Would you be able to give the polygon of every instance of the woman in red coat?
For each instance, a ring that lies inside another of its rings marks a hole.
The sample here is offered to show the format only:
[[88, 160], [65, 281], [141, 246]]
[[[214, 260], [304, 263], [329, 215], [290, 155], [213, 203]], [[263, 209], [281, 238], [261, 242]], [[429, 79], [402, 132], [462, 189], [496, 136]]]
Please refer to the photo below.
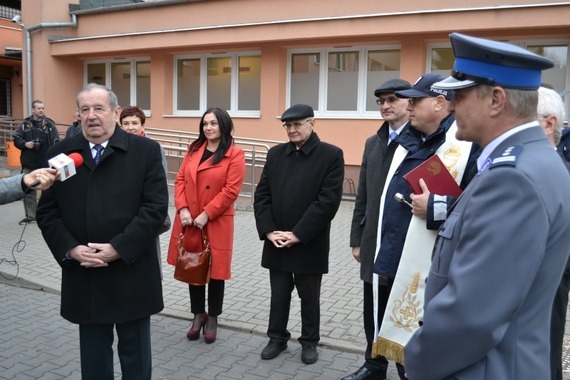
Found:
[[206, 286], [189, 285], [191, 311], [194, 315], [193, 323], [186, 336], [190, 340], [199, 339], [201, 329], [204, 329], [204, 338], [207, 343], [215, 342], [217, 331], [217, 318], [222, 311], [225, 281], [231, 278], [231, 264], [234, 230], [234, 203], [238, 196], [242, 185], [245, 171], [245, 160], [243, 151], [233, 145], [233, 123], [226, 111], [219, 108], [209, 108], [202, 117], [198, 139], [191, 144], [178, 173], [175, 184], [175, 204], [178, 215], [175, 219], [172, 231], [167, 260], [169, 264], [176, 265], [178, 253], [177, 245], [182, 226], [187, 226], [184, 238], [184, 248], [189, 251], [198, 251], [202, 249], [200, 229], [204, 229], [209, 239], [212, 252], [211, 277], [208, 287], [208, 313], [205, 306]]

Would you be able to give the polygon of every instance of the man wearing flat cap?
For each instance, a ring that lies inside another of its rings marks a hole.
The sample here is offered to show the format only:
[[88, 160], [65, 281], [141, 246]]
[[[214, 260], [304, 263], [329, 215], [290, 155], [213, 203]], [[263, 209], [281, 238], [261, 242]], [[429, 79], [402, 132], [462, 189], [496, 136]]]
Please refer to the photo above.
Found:
[[384, 122], [377, 132], [366, 140], [361, 166], [357, 193], [354, 208], [350, 236], [350, 242], [353, 257], [360, 265], [360, 277], [363, 282], [363, 321], [367, 344], [365, 351], [365, 363], [355, 372], [341, 379], [345, 380], [382, 379], [386, 377], [388, 362], [384, 357], [371, 358], [371, 352], [374, 334], [373, 289], [373, 266], [377, 235], [378, 219], [381, 197], [391, 162], [398, 144], [397, 138], [408, 126], [407, 100], [396, 97], [394, 92], [411, 88], [411, 84], [403, 79], [395, 78], [384, 82], [374, 91], [382, 118]]
[[[433, 156], [437, 154], [458, 183], [465, 187], [475, 173], [475, 160], [471, 154], [472, 143], [456, 141], [454, 118], [448, 109], [452, 91], [434, 91], [431, 87], [435, 82], [444, 79], [439, 75], [428, 73], [419, 77], [411, 88], [397, 91], [394, 95], [409, 102], [407, 107], [411, 127], [398, 137], [399, 145], [396, 150], [383, 193], [378, 218], [378, 235], [373, 267], [374, 277], [378, 284], [374, 304], [378, 314], [375, 331], [375, 339], [372, 349], [372, 356], [384, 356], [396, 362], [400, 378], [404, 379], [403, 354], [403, 347], [410, 337], [412, 332], [418, 325], [414, 318], [405, 318], [404, 324], [409, 324], [407, 330], [396, 326], [393, 322], [410, 311], [417, 315], [421, 315], [421, 306], [411, 310], [409, 303], [401, 302], [401, 288], [410, 287], [410, 281], [417, 277], [421, 283], [427, 274], [433, 244], [436, 232], [427, 230], [437, 228], [445, 218], [446, 210], [453, 200], [445, 194], [430, 194], [426, 186], [411, 210], [407, 203], [395, 201], [398, 194], [410, 203], [412, 191], [404, 176]], [[417, 265], [420, 261], [426, 265]]]
[[341, 201], [344, 176], [344, 162], [342, 149], [321, 141], [313, 130], [315, 122], [313, 109], [309, 105], [297, 104], [286, 110], [280, 117], [290, 142], [279, 144], [269, 150], [264, 168], [255, 192], [254, 211], [258, 233], [264, 244], [261, 265], [269, 270], [271, 296], [269, 322], [267, 333], [270, 341], [261, 353], [261, 358], [267, 360], [275, 358], [286, 348], [291, 335], [287, 329], [292, 291], [296, 287], [301, 303], [302, 332], [298, 339], [302, 347], [301, 361], [306, 364], [315, 363], [318, 359], [317, 345], [320, 339], [320, 291], [322, 275], [328, 272], [331, 222], [337, 211]]
[[455, 90], [451, 105], [455, 112], [458, 125], [457, 138], [480, 144], [483, 150], [478, 160], [478, 173], [449, 212], [447, 219], [439, 231], [434, 249], [432, 265], [426, 284], [423, 322], [405, 347], [405, 367], [410, 380], [463, 379], [550, 379], [550, 342], [549, 325], [554, 295], [570, 252], [570, 206], [566, 201], [567, 190], [570, 186], [570, 176], [537, 122], [537, 90], [541, 82], [541, 71], [554, 66], [551, 61], [514, 45], [452, 33], [450, 39], [456, 58], [451, 77], [434, 84], [434, 88]]

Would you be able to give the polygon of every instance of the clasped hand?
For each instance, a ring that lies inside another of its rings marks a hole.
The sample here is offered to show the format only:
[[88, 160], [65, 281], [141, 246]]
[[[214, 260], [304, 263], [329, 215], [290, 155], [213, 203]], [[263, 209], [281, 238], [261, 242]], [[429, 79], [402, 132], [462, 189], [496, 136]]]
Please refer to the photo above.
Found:
[[88, 245], [79, 245], [71, 249], [68, 254], [70, 258], [80, 262], [81, 266], [89, 268], [103, 267], [107, 267], [109, 262], [119, 259], [120, 257], [116, 250], [108, 243], [88, 243]]
[[189, 208], [184, 208], [179, 211], [181, 221], [183, 226], [192, 225], [198, 228], [202, 229], [208, 222], [209, 218], [206, 212], [204, 211], [194, 219], [192, 217], [188, 209]]
[[273, 243], [275, 247], [280, 248], [287, 248], [293, 246], [301, 241], [290, 231], [274, 231], [266, 234], [267, 238]]

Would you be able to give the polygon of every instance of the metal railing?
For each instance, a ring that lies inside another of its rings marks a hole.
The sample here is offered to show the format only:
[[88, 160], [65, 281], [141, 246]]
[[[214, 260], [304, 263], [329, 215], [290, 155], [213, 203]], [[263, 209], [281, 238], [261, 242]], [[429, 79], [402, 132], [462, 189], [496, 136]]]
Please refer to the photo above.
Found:
[[[168, 169], [167, 178], [169, 186], [173, 187], [179, 168], [191, 142], [195, 141], [199, 134], [195, 132], [178, 131], [155, 128], [146, 128], [146, 132], [148, 136], [162, 145], [164, 149], [168, 164]], [[250, 200], [249, 204], [253, 205], [253, 195], [267, 156], [267, 153], [270, 147], [281, 142], [277, 141], [235, 137], [235, 145], [244, 150], [246, 161], [246, 176], [239, 196]], [[5, 163], [7, 160], [6, 142], [13, 141], [12, 136], [17, 127], [22, 123], [23, 119], [18, 119], [3, 117], [0, 120], [0, 163]], [[65, 132], [70, 125], [66, 124], [56, 123], [62, 139], [65, 137]]]
[[[160, 143], [164, 149], [168, 164], [168, 170], [167, 177], [169, 185], [173, 186], [177, 174], [190, 144], [198, 138], [198, 132], [177, 131], [146, 127], [145, 131], [148, 137]], [[244, 151], [246, 162], [246, 174], [240, 194], [241, 197], [250, 199], [250, 204], [253, 205], [253, 195], [267, 157], [267, 153], [270, 148], [280, 142], [271, 140], [264, 140], [248, 138], [235, 137], [234, 143]]]
[[[235, 145], [241, 148], [245, 153], [246, 165], [246, 174], [239, 198], [249, 199], [249, 204], [253, 206], [253, 196], [267, 157], [268, 150], [283, 141], [267, 140], [243, 137], [235, 137]], [[168, 167], [167, 180], [170, 187], [174, 187], [176, 176], [190, 144], [198, 138], [198, 132], [181, 131], [147, 127], [145, 130], [148, 136], [162, 145], [167, 159]], [[12, 141], [12, 135], [23, 120], [6, 117], [0, 117], [0, 166], [5, 166], [7, 158], [6, 142]], [[346, 200], [353, 200], [356, 190], [354, 183], [350, 178], [346, 178], [343, 186], [345, 190], [343, 197]], [[69, 124], [56, 123], [60, 134], [60, 138], [64, 138]]]

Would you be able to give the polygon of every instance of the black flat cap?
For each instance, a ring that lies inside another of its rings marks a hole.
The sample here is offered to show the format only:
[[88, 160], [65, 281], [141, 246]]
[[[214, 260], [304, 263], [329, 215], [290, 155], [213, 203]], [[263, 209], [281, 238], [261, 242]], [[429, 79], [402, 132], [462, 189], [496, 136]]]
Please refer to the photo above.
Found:
[[406, 90], [412, 88], [411, 84], [406, 81], [401, 79], [395, 78], [396, 79], [391, 79], [384, 82], [381, 85], [375, 89], [374, 94], [377, 97], [384, 93], [393, 93], [397, 91]]
[[312, 107], [308, 105], [302, 104], [296, 104], [285, 110], [281, 116], [281, 121], [285, 121], [298, 120], [307, 118], [314, 117], [314, 112]]

